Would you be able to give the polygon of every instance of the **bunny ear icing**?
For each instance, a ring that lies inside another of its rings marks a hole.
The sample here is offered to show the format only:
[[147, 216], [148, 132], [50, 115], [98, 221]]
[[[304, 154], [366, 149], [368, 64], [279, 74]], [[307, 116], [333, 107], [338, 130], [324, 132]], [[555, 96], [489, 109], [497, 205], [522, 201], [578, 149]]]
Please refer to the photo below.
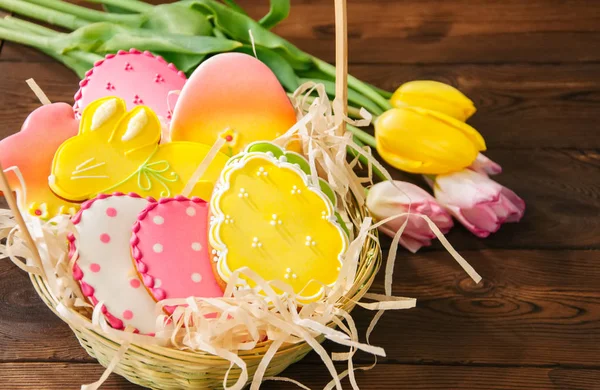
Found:
[[115, 54], [108, 54], [105, 59], [97, 62], [91, 70], [86, 73], [85, 79], [80, 82], [80, 88], [75, 97], [74, 111], [80, 112], [93, 102], [98, 99], [110, 96], [117, 96], [125, 101], [127, 109], [133, 109], [137, 105], [145, 105], [151, 108], [160, 117], [166, 120], [170, 119], [172, 113], [169, 107], [168, 100], [169, 92], [182, 89], [187, 80], [185, 74], [159, 56], [155, 56], [148, 51], [142, 52], [135, 49], [127, 51], [120, 51]]
[[155, 113], [148, 107], [144, 106], [138, 106], [126, 114], [119, 122], [109, 140], [109, 142], [121, 143], [126, 155], [130, 153], [145, 147], [158, 144], [161, 136], [161, 124], [159, 119]]
[[127, 110], [124, 100], [114, 96], [109, 96], [95, 101], [87, 106], [82, 115], [80, 123], [79, 135], [83, 135], [89, 132], [93, 132], [98, 135], [102, 134], [107, 141], [112, 135], [115, 128]]
[[227, 143], [224, 149], [230, 155], [238, 153], [251, 143], [260, 140], [272, 140], [283, 134], [296, 123], [295, 111], [284, 90], [274, 74], [265, 64], [253, 57], [242, 53], [224, 53], [212, 57], [201, 64], [194, 72], [182, 90], [174, 110], [171, 126], [172, 141], [192, 141], [212, 145], [218, 137], [226, 138]]

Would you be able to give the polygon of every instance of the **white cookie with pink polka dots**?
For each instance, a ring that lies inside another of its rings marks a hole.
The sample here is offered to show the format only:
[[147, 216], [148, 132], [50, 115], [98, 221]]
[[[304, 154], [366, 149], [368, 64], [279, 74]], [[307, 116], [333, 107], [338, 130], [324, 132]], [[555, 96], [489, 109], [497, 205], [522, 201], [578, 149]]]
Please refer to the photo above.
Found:
[[150, 204], [140, 213], [138, 221], [134, 226], [131, 240], [132, 252], [143, 281], [157, 301], [165, 299], [194, 297], [222, 297], [223, 293], [214, 275], [209, 254], [208, 237], [208, 204], [199, 198], [189, 199], [181, 195], [174, 198], [166, 198]]
[[78, 257], [73, 269], [74, 278], [79, 281], [83, 292], [95, 307], [99, 302], [104, 302], [103, 313], [112, 327], [122, 329], [130, 324], [143, 334], [153, 333], [155, 328], [155, 302], [142, 285], [131, 258], [129, 241], [131, 228], [136, 221], [140, 212], [150, 203], [155, 201], [145, 199], [133, 194], [126, 195], [119, 193], [111, 195], [101, 195], [83, 204], [80, 212], [72, 218], [78, 233], [78, 238], [70, 237], [72, 255], [77, 249]]

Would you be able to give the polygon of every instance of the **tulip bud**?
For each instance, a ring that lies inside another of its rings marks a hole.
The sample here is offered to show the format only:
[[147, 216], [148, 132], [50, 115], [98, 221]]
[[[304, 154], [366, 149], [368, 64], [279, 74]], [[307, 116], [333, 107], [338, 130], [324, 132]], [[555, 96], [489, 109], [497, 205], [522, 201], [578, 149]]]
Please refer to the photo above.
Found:
[[414, 106], [440, 112], [452, 117], [460, 121], [464, 122], [476, 112], [473, 102], [457, 89], [449, 85], [437, 81], [417, 80], [402, 84], [395, 92], [390, 100], [393, 107]]
[[511, 190], [490, 179], [487, 175], [476, 172], [468, 169], [449, 174], [437, 176], [433, 185], [436, 199], [459, 221], [476, 236], [484, 238], [497, 231], [503, 223], [517, 222], [523, 217], [526, 203]]
[[479, 153], [476, 159], [470, 167], [470, 169], [483, 174], [490, 175], [496, 175], [502, 173], [502, 167], [498, 164], [490, 159], [486, 156], [480, 153]]
[[438, 112], [416, 107], [405, 106], [401, 108], [395, 108], [387, 111], [378, 118], [375, 123], [375, 133], [377, 150], [383, 159], [396, 168], [407, 172], [429, 174], [442, 174], [464, 169], [474, 162], [479, 152], [486, 149], [485, 142], [483, 138], [474, 128], [447, 115]]
[[[431, 195], [422, 189], [410, 183], [399, 181], [385, 181], [374, 185], [369, 191], [367, 197], [367, 206], [373, 216], [377, 220], [381, 220], [410, 211], [406, 227], [400, 238], [400, 244], [414, 253], [424, 246], [429, 246], [432, 239], [436, 238], [427, 223], [419, 214], [428, 216], [445, 235], [453, 225], [452, 218], [436, 201]], [[406, 221], [406, 217], [398, 217], [380, 226], [379, 230], [392, 238]]]

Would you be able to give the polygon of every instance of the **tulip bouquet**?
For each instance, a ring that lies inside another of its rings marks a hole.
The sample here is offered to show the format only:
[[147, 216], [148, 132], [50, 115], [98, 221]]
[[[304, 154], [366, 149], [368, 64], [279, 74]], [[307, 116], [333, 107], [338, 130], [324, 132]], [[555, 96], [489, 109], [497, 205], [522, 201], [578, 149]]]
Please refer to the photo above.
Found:
[[[503, 171], [500, 166], [482, 154], [486, 149], [485, 141], [478, 131], [464, 122], [476, 112], [473, 102], [458, 90], [448, 85], [433, 81], [413, 81], [400, 86], [390, 100], [393, 107], [375, 119], [375, 137], [355, 128], [349, 128], [361, 142], [377, 149], [381, 157], [392, 166], [405, 172], [422, 174], [433, 190], [433, 196], [411, 183], [384, 181], [373, 186], [369, 191], [367, 203], [370, 210], [378, 220], [411, 211], [400, 243], [412, 252], [430, 244], [431, 239], [435, 238], [427, 224], [417, 214], [427, 215], [445, 235], [452, 226], [451, 215], [478, 237], [484, 238], [495, 232], [506, 222], [517, 222], [522, 218], [525, 208], [525, 202], [509, 189], [489, 178]], [[404, 221], [392, 220], [379, 228], [383, 232], [393, 237]]]
[[[452, 86], [432, 81], [415, 81], [404, 84], [393, 95], [349, 75], [348, 80], [349, 117], [360, 117], [360, 106], [374, 115], [375, 137], [355, 127], [348, 126], [358, 144], [372, 146], [386, 162], [399, 170], [422, 175], [433, 189], [434, 196], [410, 183], [384, 181], [373, 186], [369, 191], [367, 203], [374, 216], [381, 220], [410, 210], [408, 222], [392, 220], [380, 227], [381, 231], [392, 236], [403, 226], [402, 245], [414, 252], [430, 243], [434, 236], [430, 228], [419, 215], [427, 215], [445, 234], [453, 225], [451, 215], [478, 237], [485, 237], [498, 230], [504, 222], [518, 222], [524, 213], [525, 203], [513, 192], [488, 177], [501, 172], [501, 167], [480, 153], [486, 149], [484, 138], [465, 121], [477, 111], [472, 101]], [[105, 11], [94, 10], [60, 0], [0, 0], [0, 8], [68, 30], [59, 32], [15, 17], [0, 18], [0, 38], [34, 47], [62, 62], [81, 77], [106, 54], [134, 47], [160, 55], [186, 73], [191, 73], [204, 60], [217, 53], [237, 51], [255, 55], [273, 71], [286, 90], [291, 93], [307, 80], [322, 84], [331, 99], [335, 97], [335, 67], [303, 51], [269, 30], [287, 17], [290, 10], [290, 0], [271, 0], [269, 13], [257, 22], [232, 0], [189, 0], [154, 6], [139, 0], [87, 0], [103, 4]], [[375, 174], [387, 180], [376, 168]]]

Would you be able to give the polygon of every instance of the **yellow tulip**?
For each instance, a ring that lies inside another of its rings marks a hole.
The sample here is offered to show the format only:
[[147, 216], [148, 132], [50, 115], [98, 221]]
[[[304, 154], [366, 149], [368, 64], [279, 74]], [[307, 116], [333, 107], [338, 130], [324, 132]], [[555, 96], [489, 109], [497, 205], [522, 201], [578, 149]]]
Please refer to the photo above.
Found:
[[486, 149], [485, 142], [483, 138], [474, 128], [443, 113], [416, 107], [405, 106], [388, 110], [376, 120], [375, 125], [376, 148], [383, 159], [396, 168], [407, 172], [427, 174], [442, 174], [457, 171], [470, 166], [477, 157], [478, 153]]
[[449, 85], [440, 82], [423, 80], [416, 80], [401, 85], [395, 92], [390, 100], [393, 107], [400, 108], [406, 106], [415, 106], [443, 113], [464, 122], [476, 112], [473, 102], [457, 89]]

